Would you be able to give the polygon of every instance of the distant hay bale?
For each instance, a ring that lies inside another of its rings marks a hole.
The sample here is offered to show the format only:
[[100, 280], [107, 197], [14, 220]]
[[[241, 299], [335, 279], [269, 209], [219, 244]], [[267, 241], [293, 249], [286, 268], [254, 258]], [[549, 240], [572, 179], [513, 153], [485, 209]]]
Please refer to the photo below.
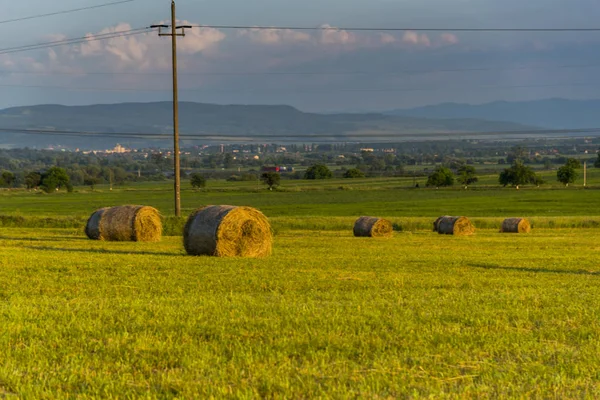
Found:
[[188, 219], [184, 229], [184, 247], [189, 255], [204, 255], [222, 257], [247, 257], [260, 258], [270, 256], [272, 249], [272, 232], [270, 224], [266, 216], [254, 208], [223, 205], [217, 205], [201, 208], [192, 213]]
[[475, 228], [471, 222], [467, 217], [463, 217], [444, 216], [439, 218], [434, 225], [436, 227], [439, 234], [448, 234], [452, 235], [461, 236], [471, 235], [475, 232]]
[[355, 222], [353, 231], [355, 237], [368, 237], [385, 238], [393, 236], [393, 227], [391, 222], [385, 219], [378, 218], [374, 217], [370, 217], [362, 216]]
[[445, 218], [444, 216], [442, 217], [440, 217], [435, 220], [437, 221], [434, 221], [433, 226], [433, 230], [434, 232], [438, 232], [438, 226], [440, 221], [444, 218]]
[[531, 233], [531, 224], [527, 219], [523, 218], [508, 218], [503, 221], [500, 232], [505, 233]]
[[128, 205], [115, 207], [99, 209], [93, 213], [86, 224], [85, 233], [91, 240], [120, 241], [154, 242], [160, 241], [162, 234], [162, 223], [159, 211], [151, 207], [143, 206]]

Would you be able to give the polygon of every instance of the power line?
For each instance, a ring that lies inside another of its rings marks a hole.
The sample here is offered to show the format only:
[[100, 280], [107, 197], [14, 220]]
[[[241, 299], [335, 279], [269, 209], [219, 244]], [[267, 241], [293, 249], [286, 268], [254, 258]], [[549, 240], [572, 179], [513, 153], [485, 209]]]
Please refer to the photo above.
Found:
[[[438, 91], [451, 90], [457, 88], [441, 88], [437, 87], [427, 88], [365, 88], [331, 89], [298, 90], [294, 89], [276, 90], [251, 89], [247, 90], [239, 89], [218, 89], [196, 88], [180, 89], [180, 91], [187, 92], [220, 93], [244, 93], [253, 94], [257, 93], [266, 94], [303, 94], [344, 93], [362, 92], [366, 93], [389, 92], [405, 92]], [[117, 88], [95, 87], [73, 87], [65, 85], [46, 85], [0, 84], [0, 87], [23, 88], [52, 89], [62, 89], [76, 91], [121, 92], [162, 92], [171, 91], [173, 88], [141, 88], [121, 87]], [[463, 91], [478, 89], [484, 90], [495, 89], [513, 89], [536, 88], [593, 86], [599, 86], [600, 82], [576, 82], [574, 83], [540, 84], [514, 85], [495, 85], [465, 86], [458, 88]]]
[[226, 29], [264, 30], [286, 30], [309, 31], [413, 31], [436, 32], [600, 32], [600, 28], [593, 27], [585, 28], [554, 28], [550, 27], [534, 28], [462, 28], [451, 27], [441, 28], [405, 27], [333, 27], [329, 26], [313, 27], [289, 26], [254, 26], [232, 25], [192, 25], [192, 27], [199, 28]]
[[[400, 139], [434, 137], [454, 137], [459, 138], [469, 136], [503, 136], [516, 135], [520, 136], [537, 135], [569, 135], [565, 138], [589, 137], [589, 134], [600, 134], [600, 128], [577, 128], [573, 129], [561, 129], [549, 130], [541, 129], [501, 131], [468, 131], [446, 132], [415, 132], [393, 133], [381, 133], [371, 136], [359, 133], [335, 134], [306, 134], [246, 135], [238, 135], [211, 133], [204, 133], [182, 134], [180, 139], [185, 140], [237, 141], [278, 140], [278, 139], [313, 140], [321, 139], [328, 141], [349, 141], [353, 139], [362, 139], [361, 141], [377, 140], [381, 138], [393, 138]], [[14, 128], [0, 128], [0, 132], [19, 134], [62, 136], [116, 138], [132, 138], [154, 140], [172, 139], [172, 134], [133, 132], [100, 132], [80, 131]], [[553, 139], [559, 138], [554, 136]], [[577, 136], [572, 134], [582, 135]]]
[[149, 32], [151, 28], [137, 28], [123, 31], [119, 31], [102, 34], [85, 36], [76, 38], [65, 39], [57, 41], [39, 43], [30, 45], [26, 45], [0, 49], [0, 55], [26, 51], [43, 49], [57, 47], [67, 45], [90, 42], [93, 41], [104, 40], [121, 37], [143, 34]]
[[17, 18], [5, 20], [0, 21], [0, 24], [4, 24], [22, 21], [53, 16], [72, 13], [88, 10], [118, 5], [135, 1], [136, 0], [122, 0], [109, 3], [73, 9], [60, 11], [37, 15]]
[[[460, 72], [510, 71], [523, 70], [569, 69], [590, 68], [600, 67], [600, 63], [592, 64], [577, 64], [555, 65], [529, 66], [501, 67], [483, 67], [461, 68], [433, 69], [418, 69], [387, 71], [295, 71], [267, 71], [199, 72], [184, 72], [178, 74], [181, 76], [342, 76], [361, 75], [378, 76], [409, 74], [447, 73]], [[171, 72], [125, 72], [127, 71], [115, 72], [85, 71], [73, 72], [49, 72], [0, 70], [0, 74], [31, 75], [81, 76], [86, 75], [92, 76], [96, 75], [101, 76], [117, 76], [121, 75], [130, 76], [162, 76], [171, 75]]]

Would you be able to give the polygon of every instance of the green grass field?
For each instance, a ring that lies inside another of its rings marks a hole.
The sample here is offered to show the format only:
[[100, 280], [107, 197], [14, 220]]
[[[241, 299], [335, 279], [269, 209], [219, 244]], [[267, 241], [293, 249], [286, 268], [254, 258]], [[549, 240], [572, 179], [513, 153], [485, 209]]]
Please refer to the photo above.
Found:
[[[183, 201], [186, 212], [204, 204], [242, 204], [258, 207], [271, 218], [276, 233], [273, 256], [265, 260], [186, 257], [179, 236], [165, 237], [160, 244], [92, 242], [86, 239], [79, 225], [96, 207], [130, 203], [155, 205], [167, 216], [171, 211], [171, 195], [166, 185], [151, 185], [107, 191], [49, 195], [18, 192], [0, 193], [0, 215], [40, 224], [39, 228], [5, 227], [0, 228], [0, 398], [375, 398], [598, 398], [600, 394], [600, 291], [599, 242], [600, 228], [600, 190], [548, 189], [405, 190], [394, 179], [356, 182], [367, 187], [336, 190], [334, 181], [315, 188], [269, 192], [237, 184], [214, 183], [204, 192], [184, 191]], [[352, 220], [363, 214], [391, 217], [398, 230], [392, 239], [377, 240], [351, 237]], [[472, 218], [480, 229], [474, 237], [441, 236], [431, 232], [432, 218], [444, 214], [464, 214]], [[530, 216], [535, 228], [531, 235], [498, 234], [497, 224], [507, 216]], [[56, 228], [61, 220], [75, 221], [70, 228]]]

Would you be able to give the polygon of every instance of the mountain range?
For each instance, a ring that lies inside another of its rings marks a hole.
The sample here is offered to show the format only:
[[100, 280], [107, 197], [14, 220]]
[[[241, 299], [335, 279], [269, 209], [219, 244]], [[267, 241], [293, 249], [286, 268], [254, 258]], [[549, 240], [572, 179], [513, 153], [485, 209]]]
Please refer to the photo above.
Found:
[[[480, 132], [521, 130], [535, 128], [529, 125], [505, 121], [484, 120], [476, 118], [425, 118], [420, 116], [392, 115], [381, 113], [355, 113], [321, 114], [303, 112], [290, 106], [276, 105], [221, 105], [185, 102], [179, 104], [180, 116], [180, 131], [182, 135], [204, 135], [212, 138], [196, 137], [196, 141], [186, 140], [186, 144], [218, 143], [226, 140], [218, 136], [223, 135], [234, 141], [287, 142], [307, 142], [324, 140], [347, 141], [376, 141], [382, 139], [396, 138], [400, 141], [408, 136], [430, 138], [432, 133], [449, 134], [456, 132]], [[168, 102], [131, 103], [79, 106], [45, 105], [18, 107], [0, 110], [0, 147], [26, 147], [44, 148], [50, 145], [60, 145], [73, 148], [94, 149], [112, 148], [116, 143], [138, 147], [150, 147], [171, 146], [169, 138], [157, 139], [156, 134], [172, 134], [172, 104]], [[92, 132], [94, 135], [80, 136], [74, 135], [64, 136], [50, 135], [48, 131], [83, 132]], [[33, 134], [22, 130], [45, 130], [46, 134]], [[144, 137], [132, 135], [142, 133]]]
[[446, 103], [409, 109], [400, 109], [383, 112], [387, 115], [440, 119], [449, 118], [467, 118], [510, 122], [544, 128], [557, 129], [600, 128], [600, 100], [578, 100], [556, 99], [546, 99], [533, 101], [515, 102], [498, 101], [479, 105], [475, 105], [455, 103]]

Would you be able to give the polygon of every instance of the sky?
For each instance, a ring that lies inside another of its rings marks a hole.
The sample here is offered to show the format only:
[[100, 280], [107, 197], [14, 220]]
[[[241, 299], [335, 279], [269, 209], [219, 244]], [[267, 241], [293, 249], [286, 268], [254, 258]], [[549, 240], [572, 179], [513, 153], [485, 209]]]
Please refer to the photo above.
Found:
[[[599, 27], [600, 2], [595, 0], [187, 0], [177, 0], [178, 18], [182, 23], [210, 25], [403, 28], [393, 32], [318, 31], [193, 28], [178, 40], [180, 100], [228, 104], [288, 104], [310, 112], [378, 111], [450, 102], [478, 104], [497, 100], [516, 101], [559, 97], [576, 99], [599, 98], [600, 88], [600, 32], [517, 33], [513, 32], [454, 32], [452, 28], [524, 27], [531, 28]], [[170, 18], [170, 0], [136, 0], [125, 4], [11, 23], [0, 23], [0, 107], [54, 103], [73, 105], [143, 101], [171, 100], [171, 58], [169, 38], [159, 38], [156, 32], [31, 51], [2, 54], [2, 49], [26, 45], [128, 30], [166, 21]], [[107, 3], [116, 0], [25, 0], [18, 2], [0, 1], [0, 21]], [[409, 28], [445, 28], [439, 32], [418, 32]]]

